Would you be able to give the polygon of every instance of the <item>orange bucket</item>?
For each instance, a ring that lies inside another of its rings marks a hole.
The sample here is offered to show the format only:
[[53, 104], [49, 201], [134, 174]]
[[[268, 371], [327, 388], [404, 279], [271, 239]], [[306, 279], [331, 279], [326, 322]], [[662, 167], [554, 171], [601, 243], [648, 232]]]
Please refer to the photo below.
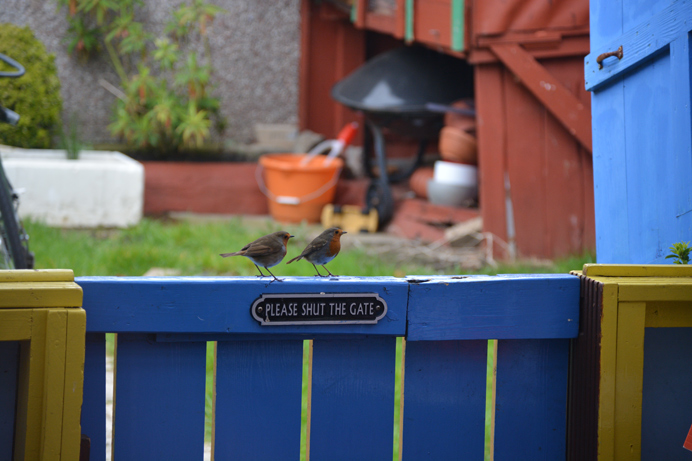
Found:
[[270, 215], [279, 222], [300, 222], [304, 220], [311, 222], [320, 222], [322, 208], [326, 205], [333, 202], [336, 186], [344, 161], [338, 157], [329, 159], [325, 156], [316, 156], [304, 163], [307, 154], [288, 154], [266, 154], [260, 157], [256, 175], [258, 184], [263, 193], [267, 196]]

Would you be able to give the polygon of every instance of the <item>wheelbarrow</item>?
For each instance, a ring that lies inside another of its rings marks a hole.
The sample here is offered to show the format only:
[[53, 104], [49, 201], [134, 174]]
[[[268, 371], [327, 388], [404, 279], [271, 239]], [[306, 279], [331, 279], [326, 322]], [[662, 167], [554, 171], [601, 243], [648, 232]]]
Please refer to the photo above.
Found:
[[[403, 46], [375, 57], [334, 85], [331, 92], [332, 99], [364, 115], [366, 125], [372, 137], [377, 169], [376, 175], [369, 153], [364, 153], [363, 158], [365, 170], [372, 179], [366, 194], [366, 206], [377, 210], [380, 229], [393, 217], [394, 205], [390, 184], [408, 178], [422, 162], [428, 142], [437, 138], [443, 125], [443, 111], [455, 101], [473, 96], [473, 70], [465, 61], [421, 46]], [[392, 175], [388, 173], [386, 154], [385, 132], [397, 137], [418, 140], [417, 156], [406, 167]]]

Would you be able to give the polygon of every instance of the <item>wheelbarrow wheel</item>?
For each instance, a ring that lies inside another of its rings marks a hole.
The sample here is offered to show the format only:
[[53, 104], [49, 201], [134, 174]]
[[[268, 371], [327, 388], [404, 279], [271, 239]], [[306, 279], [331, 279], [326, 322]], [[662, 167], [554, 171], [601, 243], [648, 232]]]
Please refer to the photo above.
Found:
[[375, 208], [378, 213], [378, 229], [382, 229], [392, 218], [394, 209], [394, 204], [392, 194], [388, 184], [378, 180], [373, 180], [368, 188], [366, 195], [366, 203], [369, 209]]

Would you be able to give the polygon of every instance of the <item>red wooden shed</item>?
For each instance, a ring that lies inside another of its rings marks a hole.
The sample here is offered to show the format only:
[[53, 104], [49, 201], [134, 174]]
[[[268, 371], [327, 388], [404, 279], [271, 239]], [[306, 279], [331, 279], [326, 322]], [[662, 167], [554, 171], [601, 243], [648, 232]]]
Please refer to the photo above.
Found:
[[479, 197], [484, 229], [509, 243], [518, 256], [551, 258], [593, 250], [595, 244], [591, 147], [590, 95], [584, 90], [583, 59], [589, 52], [588, 0], [568, 0], [557, 2], [546, 0], [384, 0], [325, 1], [303, 0], [299, 119], [301, 127], [332, 136], [347, 122], [358, 118], [357, 114], [337, 103], [330, 96], [331, 86], [375, 55], [396, 46], [416, 42], [453, 55], [474, 65], [479, 165]]

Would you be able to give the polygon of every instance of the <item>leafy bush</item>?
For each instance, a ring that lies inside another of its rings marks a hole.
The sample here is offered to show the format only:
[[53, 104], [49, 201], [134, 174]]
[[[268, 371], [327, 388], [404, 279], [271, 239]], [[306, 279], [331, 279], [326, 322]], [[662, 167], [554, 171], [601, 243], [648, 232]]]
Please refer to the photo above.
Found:
[[[0, 78], [0, 104], [18, 113], [21, 117], [17, 127], [0, 123], [0, 143], [25, 148], [51, 148], [53, 135], [60, 130], [60, 116], [62, 108], [62, 100], [60, 94], [60, 85], [54, 55], [48, 54], [43, 44], [37, 39], [28, 27], [20, 27], [10, 24], [1, 24], [0, 29], [0, 52], [17, 61], [25, 67], [26, 71], [24, 76], [17, 78]], [[14, 69], [2, 63], [2, 71], [10, 71]]]
[[[145, 29], [145, 24], [135, 20], [142, 6], [141, 0], [56, 0], [68, 10], [68, 36], [70, 52], [87, 59], [106, 51], [114, 69], [120, 78], [120, 88], [111, 91], [119, 98], [114, 107], [114, 122], [108, 126], [112, 134], [125, 140], [132, 149], [154, 150], [160, 153], [171, 153], [182, 149], [201, 148], [210, 137], [212, 129], [221, 133], [226, 123], [219, 113], [219, 100], [210, 95], [212, 68], [208, 34], [209, 26], [222, 9], [203, 0], [184, 2], [173, 11], [163, 36], [157, 37]], [[195, 49], [205, 50], [198, 55]]]

